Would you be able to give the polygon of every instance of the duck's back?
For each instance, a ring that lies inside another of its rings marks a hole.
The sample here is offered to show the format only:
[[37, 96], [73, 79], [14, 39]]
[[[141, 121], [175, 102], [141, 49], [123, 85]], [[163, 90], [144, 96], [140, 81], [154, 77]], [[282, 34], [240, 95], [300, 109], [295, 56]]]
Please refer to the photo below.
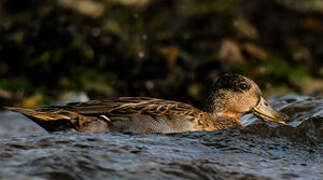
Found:
[[174, 101], [170, 101], [152, 98], [142, 97], [122, 97], [104, 100], [95, 100], [82, 103], [72, 103], [65, 106], [55, 106], [33, 110], [21, 108], [9, 108], [7, 109], [22, 113], [28, 117], [48, 131], [66, 130], [70, 130], [88, 132], [102, 132], [115, 131], [128, 132], [149, 133], [153, 132], [168, 133], [201, 130], [203, 129], [203, 125], [200, 121], [208, 118], [207, 114], [198, 110], [191, 105]]

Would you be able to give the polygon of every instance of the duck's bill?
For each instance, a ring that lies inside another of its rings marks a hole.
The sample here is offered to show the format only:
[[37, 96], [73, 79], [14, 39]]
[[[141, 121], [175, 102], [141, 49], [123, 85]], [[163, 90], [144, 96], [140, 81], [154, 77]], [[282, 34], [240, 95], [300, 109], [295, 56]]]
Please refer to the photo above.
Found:
[[286, 115], [279, 112], [275, 111], [263, 97], [262, 96], [259, 102], [252, 110], [253, 114], [254, 114], [259, 117], [260, 117], [265, 120], [274, 122], [284, 124], [286, 124], [287, 117]]

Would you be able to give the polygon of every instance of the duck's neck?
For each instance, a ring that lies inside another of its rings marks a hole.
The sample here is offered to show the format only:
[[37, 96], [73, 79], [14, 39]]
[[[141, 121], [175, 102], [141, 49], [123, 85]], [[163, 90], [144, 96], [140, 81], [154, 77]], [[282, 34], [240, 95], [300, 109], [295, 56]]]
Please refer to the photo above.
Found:
[[240, 119], [243, 114], [241, 113], [224, 112], [219, 111], [221, 112], [212, 112], [212, 115], [218, 118], [221, 118], [233, 120], [237, 122], [240, 122]]
[[205, 109], [216, 127], [222, 127], [219, 129], [226, 129], [241, 126], [240, 119], [240, 118], [243, 114], [244, 113], [233, 112], [228, 104], [229, 101], [230, 103], [231, 97], [227, 97], [225, 94], [217, 93], [219, 94], [214, 94], [209, 97], [207, 106]]
[[242, 126], [241, 122], [240, 124], [240, 119], [241, 115], [229, 113], [223, 112], [209, 112], [208, 115], [209, 113], [210, 118], [213, 122], [215, 130], [226, 129]]

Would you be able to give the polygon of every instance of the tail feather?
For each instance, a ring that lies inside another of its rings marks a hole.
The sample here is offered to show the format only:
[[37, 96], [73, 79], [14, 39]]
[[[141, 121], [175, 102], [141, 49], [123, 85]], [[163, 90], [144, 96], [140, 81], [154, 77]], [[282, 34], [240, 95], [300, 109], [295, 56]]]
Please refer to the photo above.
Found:
[[20, 113], [31, 119], [34, 122], [49, 132], [60, 131], [66, 131], [73, 130], [74, 128], [72, 117], [68, 116], [63, 114], [65, 113], [59, 110], [55, 111], [41, 111], [30, 109], [14, 107], [5, 107], [5, 109], [16, 112]]
[[75, 112], [57, 108], [30, 109], [14, 107], [5, 107], [5, 109], [16, 112], [20, 113], [31, 119], [34, 122], [49, 132], [60, 131], [71, 131], [94, 132], [105, 132], [109, 131], [109, 126], [105, 119], [94, 117], [96, 116], [84, 116]]
[[52, 112], [39, 111], [31, 109], [15, 107], [5, 107], [5, 109], [16, 112], [20, 113], [24, 115], [33, 119], [34, 118], [43, 121], [47, 121], [64, 120], [70, 120], [71, 118], [71, 117], [61, 114], [60, 113], [56, 111]]

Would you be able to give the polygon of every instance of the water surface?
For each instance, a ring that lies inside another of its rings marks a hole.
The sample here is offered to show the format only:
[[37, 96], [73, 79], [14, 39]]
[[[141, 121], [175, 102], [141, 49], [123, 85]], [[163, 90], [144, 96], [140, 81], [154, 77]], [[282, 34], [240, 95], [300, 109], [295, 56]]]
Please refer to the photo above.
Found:
[[270, 101], [274, 107], [289, 115], [291, 119], [288, 126], [265, 123], [251, 115], [247, 115], [242, 118], [242, 122], [248, 126], [244, 128], [212, 132], [188, 132], [176, 134], [136, 134], [106, 133], [98, 134], [70, 132], [61, 132], [49, 134], [28, 119], [16, 113], [6, 111], [0, 114], [0, 179], [133, 179], [278, 179], [323, 179], [323, 98], [315, 97], [289, 95], [279, 98], [275, 98]]

